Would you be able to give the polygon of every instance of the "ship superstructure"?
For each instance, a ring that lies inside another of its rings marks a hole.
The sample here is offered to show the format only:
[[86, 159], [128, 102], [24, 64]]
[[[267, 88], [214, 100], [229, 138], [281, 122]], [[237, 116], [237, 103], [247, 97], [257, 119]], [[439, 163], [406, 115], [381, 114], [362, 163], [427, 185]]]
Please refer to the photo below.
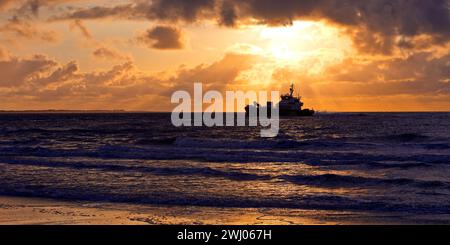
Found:
[[[291, 82], [289, 93], [281, 95], [281, 101], [277, 104], [279, 111], [279, 116], [314, 116], [315, 111], [311, 109], [302, 109], [304, 104], [301, 100], [301, 96], [296, 97], [293, 95], [294, 91], [294, 86]], [[259, 114], [259, 110], [261, 109], [259, 104], [255, 102], [251, 107], [249, 104], [245, 108], [247, 116], [251, 108], [253, 106]], [[269, 112], [272, 105], [272, 102], [267, 102], [267, 108]]]

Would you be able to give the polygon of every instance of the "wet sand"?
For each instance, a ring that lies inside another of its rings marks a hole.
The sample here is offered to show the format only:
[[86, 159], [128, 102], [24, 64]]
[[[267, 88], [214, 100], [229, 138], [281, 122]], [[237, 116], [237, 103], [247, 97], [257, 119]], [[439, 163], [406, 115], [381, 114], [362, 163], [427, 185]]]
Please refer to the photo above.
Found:
[[245, 208], [215, 208], [191, 206], [170, 206], [138, 205], [118, 203], [101, 203], [70, 201], [71, 202], [47, 199], [0, 196], [0, 224], [125, 224], [130, 225], [153, 224], [295, 224], [306, 224], [314, 222], [309, 217], [295, 217], [293, 218], [270, 214], [272, 210]]
[[[228, 225], [247, 224], [251, 225], [274, 224], [286, 225], [293, 224], [316, 224], [320, 225], [347, 224], [384, 224], [407, 223], [427, 223], [425, 219], [419, 219], [409, 220], [404, 217], [392, 214], [373, 214], [358, 212], [321, 211], [313, 210], [287, 209], [259, 208], [228, 208], [185, 206], [169, 206], [141, 205], [118, 203], [107, 203], [72, 201], [64, 201], [48, 199], [19, 197], [0, 196], [0, 224], [20, 225], [25, 224], [51, 224], [66, 225], [89, 224], [112, 224], [117, 225], [121, 224], [130, 225], [155, 224], [221, 224]], [[437, 217], [432, 217], [435, 223]], [[449, 217], [440, 217], [445, 219]]]

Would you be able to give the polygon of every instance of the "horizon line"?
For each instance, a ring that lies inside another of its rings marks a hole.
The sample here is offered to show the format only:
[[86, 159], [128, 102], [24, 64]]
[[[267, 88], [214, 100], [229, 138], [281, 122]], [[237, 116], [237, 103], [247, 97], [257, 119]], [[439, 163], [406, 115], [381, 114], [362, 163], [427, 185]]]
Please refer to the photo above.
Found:
[[[63, 112], [66, 113], [125, 113], [172, 113], [172, 111], [156, 111], [136, 110], [114, 109], [109, 110], [107, 109], [86, 109], [88, 110], [80, 109], [82, 110], [76, 109], [31, 109], [29, 110], [0, 110], [0, 113], [59, 113]], [[326, 114], [327, 113], [450, 113], [450, 110], [440, 110], [418, 111], [412, 111], [407, 110], [401, 111], [372, 111], [374, 110], [366, 111], [336, 111], [318, 110], [317, 113], [322, 113]], [[244, 113], [244, 111], [225, 112], [224, 111], [220, 112], [215, 113]], [[191, 111], [187, 113], [204, 113], [200, 112]]]

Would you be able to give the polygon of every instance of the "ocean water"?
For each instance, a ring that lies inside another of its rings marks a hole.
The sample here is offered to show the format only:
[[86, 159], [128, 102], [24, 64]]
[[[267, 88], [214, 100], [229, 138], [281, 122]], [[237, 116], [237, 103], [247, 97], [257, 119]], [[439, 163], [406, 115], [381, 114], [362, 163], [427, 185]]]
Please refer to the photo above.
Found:
[[280, 134], [274, 138], [259, 138], [260, 129], [252, 127], [172, 127], [169, 114], [156, 113], [24, 114], [5, 113], [0, 115], [0, 195], [43, 197], [72, 200], [223, 207], [246, 207], [370, 212], [375, 214], [394, 213], [410, 216], [450, 214], [450, 113], [327, 113], [308, 118], [283, 118], [280, 122]]

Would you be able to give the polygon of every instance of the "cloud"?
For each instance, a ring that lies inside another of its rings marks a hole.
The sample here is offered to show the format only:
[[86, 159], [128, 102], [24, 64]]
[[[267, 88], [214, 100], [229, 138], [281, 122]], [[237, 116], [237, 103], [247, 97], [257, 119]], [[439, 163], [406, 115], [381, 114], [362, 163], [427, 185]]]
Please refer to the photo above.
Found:
[[145, 44], [150, 48], [159, 49], [181, 49], [185, 46], [184, 42], [184, 38], [182, 32], [178, 29], [173, 27], [165, 26], [157, 26], [148, 30], [137, 38], [138, 41]]
[[88, 28], [87, 28], [81, 20], [77, 19], [75, 20], [74, 20], [71, 26], [71, 29], [78, 29], [81, 33], [86, 39], [91, 39], [92, 37], [92, 35]]
[[0, 11], [11, 10], [16, 14], [29, 17], [34, 16], [38, 16], [40, 8], [45, 7], [53, 7], [60, 4], [64, 4], [76, 2], [83, 2], [88, 0], [0, 0]]
[[208, 65], [202, 64], [190, 69], [183, 68], [177, 71], [176, 75], [166, 81], [167, 83], [173, 85], [166, 91], [171, 94], [175, 90], [183, 90], [192, 91], [194, 82], [201, 82], [206, 89], [222, 91], [229, 85], [234, 83], [240, 74], [254, 66], [258, 56], [249, 54], [244, 54], [228, 53], [220, 60]]
[[11, 4], [17, 1], [14, 0], [0, 0], [0, 10], [2, 10], [10, 6], [11, 5], [13, 5]]
[[181, 20], [189, 22], [193, 22], [206, 17], [214, 10], [215, 6], [215, 1], [207, 0], [193, 0], [189, 1], [181, 0], [155, 0], [150, 3], [147, 1], [143, 1], [139, 3], [137, 7], [146, 11], [146, 16], [150, 19], [155, 19], [173, 21], [177, 21]]
[[238, 17], [234, 5], [232, 4], [228, 1], [223, 1], [221, 7], [220, 14], [220, 18], [219, 22], [221, 25], [230, 26], [234, 26], [236, 25], [236, 21]]
[[84, 72], [80, 71], [77, 62], [73, 61], [62, 64], [44, 55], [36, 55], [26, 58], [13, 57], [0, 61], [0, 70], [5, 71], [0, 74], [0, 96], [8, 101], [8, 105], [14, 108], [28, 108], [31, 103], [35, 108], [46, 109], [56, 104], [58, 108], [73, 109], [81, 108], [108, 109], [120, 108], [133, 109], [154, 110], [158, 111], [171, 109], [170, 97], [173, 92], [181, 89], [191, 91], [193, 82], [203, 82], [206, 89], [214, 89], [222, 91], [228, 84], [233, 82], [241, 72], [251, 67], [255, 57], [251, 55], [227, 54], [221, 59], [211, 64], [200, 65], [190, 68], [183, 67], [168, 77], [157, 74], [149, 74], [140, 70], [130, 61], [116, 65], [107, 70], [101, 71]]
[[59, 36], [57, 32], [51, 30], [47, 30], [40, 28], [36, 23], [32, 23], [19, 19], [16, 15], [14, 17], [8, 20], [4, 25], [0, 26], [0, 33], [8, 34], [13, 35], [16, 37], [24, 38], [30, 40], [39, 40], [49, 42], [56, 42], [59, 40]]
[[76, 10], [70, 13], [67, 13], [51, 17], [51, 20], [56, 20], [79, 19], [92, 19], [113, 18], [130, 19], [143, 18], [142, 12], [137, 9], [135, 5], [131, 4], [122, 4], [124, 5], [119, 5], [111, 7], [98, 6], [94, 6], [89, 8], [81, 9]]
[[41, 55], [36, 55], [29, 58], [20, 59], [16, 57], [6, 60], [0, 61], [0, 70], [2, 71], [0, 74], [0, 87], [18, 87], [25, 84], [38, 80], [42, 74], [47, 72], [55, 66], [57, 62], [50, 60], [45, 56]]
[[10, 58], [10, 54], [8, 50], [2, 46], [0, 46], [0, 60], [6, 60]]
[[113, 7], [99, 6], [95, 6], [82, 9], [78, 9], [72, 12], [56, 16], [52, 19], [58, 20], [65, 19], [88, 19], [111, 18], [136, 19], [147, 19], [174, 22], [178, 21], [193, 22], [203, 19], [214, 13], [215, 5], [215, 0], [192, 0], [188, 1], [182, 0], [135, 0], [132, 4], [128, 3], [114, 6]]
[[229, 0], [230, 4], [234, 6], [235, 12], [235, 19], [227, 22], [233, 23], [252, 19], [270, 25], [282, 25], [291, 24], [293, 20], [301, 19], [324, 20], [341, 26], [350, 30], [356, 46], [362, 51], [389, 54], [396, 45], [395, 37], [412, 37], [423, 34], [433, 37], [433, 43], [447, 42], [450, 37], [450, 12], [448, 0], [434, 0], [430, 1], [412, 0], [368, 0], [364, 1], [352, 0], [308, 0], [304, 1], [286, 0], [277, 1], [271, 0], [255, 0], [245, 1]]
[[123, 55], [118, 51], [112, 48], [104, 46], [103, 46], [94, 50], [92, 54], [96, 59], [112, 61], [110, 60], [120, 60], [127, 59], [129, 58]]
[[128, 56], [123, 54], [119, 51], [114, 48], [109, 46], [104, 42], [102, 42], [95, 40], [90, 31], [85, 25], [83, 21], [79, 19], [77, 19], [72, 22], [69, 29], [74, 30], [78, 30], [86, 40], [85, 45], [93, 48], [92, 55], [95, 59], [103, 61], [108, 61], [127, 60], [132, 59]]
[[131, 62], [126, 62], [120, 65], [117, 65], [106, 71], [80, 72], [77, 62], [73, 61], [63, 64], [43, 55], [36, 55], [28, 58], [13, 57], [7, 60], [0, 61], [0, 70], [5, 71], [0, 74], [0, 94], [5, 98], [14, 98], [17, 104], [24, 100], [31, 100], [38, 104], [51, 101], [56, 102], [60, 102], [64, 106], [70, 106], [69, 104], [65, 104], [65, 100], [70, 101], [76, 101], [81, 104], [100, 102], [103, 98], [108, 97], [118, 102], [126, 100], [130, 98], [135, 98], [143, 93], [148, 93], [152, 92], [152, 88], [157, 88], [158, 84], [151, 84], [152, 77], [143, 74], [135, 68]]
[[285, 91], [286, 87], [279, 87], [287, 80], [300, 81], [300, 90], [310, 106], [346, 110], [351, 110], [356, 102], [362, 108], [367, 104], [375, 108], [388, 108], [393, 96], [403, 99], [402, 105], [404, 109], [414, 109], [420, 99], [425, 106], [427, 98], [437, 111], [448, 106], [450, 99], [450, 54], [436, 55], [430, 52], [421, 52], [408, 56], [383, 59], [366, 59], [359, 57], [350, 57], [318, 74], [311, 74], [301, 67], [273, 67], [268, 60], [251, 52], [240, 53], [234, 50], [211, 64], [203, 64], [192, 67], [181, 67], [171, 74], [147, 73], [137, 68], [132, 61], [127, 61], [105, 70], [84, 72], [79, 69], [77, 62], [73, 61], [62, 64], [49, 57], [42, 55], [21, 58], [9, 55], [9, 58], [0, 59], [0, 70], [5, 71], [0, 74], [0, 94], [12, 108], [25, 108], [31, 104], [36, 108], [45, 109], [52, 107], [71, 109], [87, 108], [96, 109], [112, 109], [116, 108], [150, 110], [170, 110], [172, 106], [169, 99], [173, 91], [184, 90], [192, 92], [192, 83], [201, 81], [205, 90], [215, 90], [222, 91], [233, 88], [261, 90], [264, 85], [252, 83], [252, 73], [260, 74], [262, 69], [272, 75], [264, 89], [269, 88]]
[[412, 96], [427, 96], [446, 95], [450, 101], [450, 53], [439, 57], [433, 57], [432, 52], [420, 52], [404, 58], [390, 58], [386, 60], [360, 61], [352, 58], [348, 58], [341, 63], [328, 68], [322, 77], [317, 78], [318, 82], [312, 84], [321, 94], [321, 96], [333, 97], [346, 96], [377, 96], [381, 98], [385, 96], [411, 95]]
[[[307, 61], [308, 66], [282, 67], [274, 69], [270, 81], [271, 89], [285, 91], [287, 87], [287, 81], [295, 81], [297, 89], [303, 97], [307, 105], [320, 110], [341, 111], [428, 111], [432, 110], [439, 111], [448, 111], [450, 107], [450, 52], [438, 56], [432, 51], [423, 51], [400, 57], [379, 57], [375, 59], [365, 56], [349, 56], [342, 61], [325, 69], [317, 74], [312, 74], [307, 71], [315, 64]], [[281, 89], [280, 84], [285, 84]]]
[[428, 1], [418, 0], [307, 0], [300, 1], [296, 0], [196, 0], [192, 1], [174, 0], [156, 0], [152, 1], [137, 1], [133, 4], [127, 4], [110, 7], [94, 7], [83, 9], [60, 15], [55, 19], [90, 19], [103, 18], [146, 19], [172, 23], [182, 21], [189, 23], [215, 19], [219, 24], [232, 27], [242, 24], [289, 25], [295, 20], [309, 20], [326, 21], [346, 29], [353, 38], [355, 45], [361, 52], [372, 53], [391, 54], [396, 47], [404, 47], [405, 42], [398, 42], [398, 38], [408, 39], [411, 45], [414, 45], [414, 37], [424, 35], [431, 37], [429, 41], [433, 44], [443, 44], [448, 42], [450, 38], [450, 9], [448, 0], [432, 0]]

